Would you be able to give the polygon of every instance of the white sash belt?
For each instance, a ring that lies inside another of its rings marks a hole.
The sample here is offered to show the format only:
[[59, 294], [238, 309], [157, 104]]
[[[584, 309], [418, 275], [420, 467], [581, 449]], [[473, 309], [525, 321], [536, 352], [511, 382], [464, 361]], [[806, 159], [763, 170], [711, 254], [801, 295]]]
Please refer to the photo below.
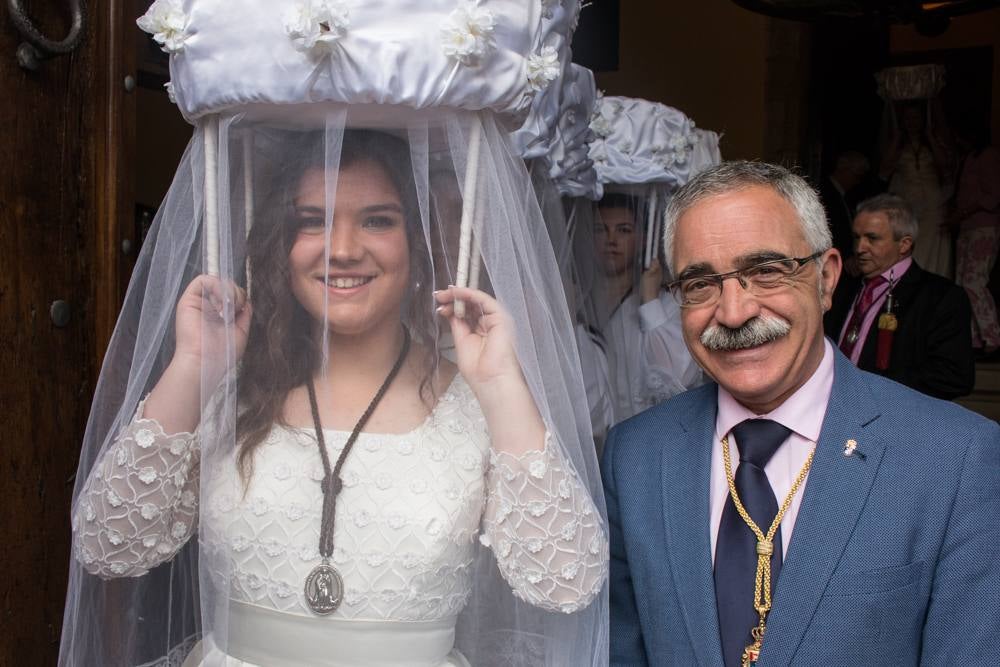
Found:
[[452, 617], [433, 621], [360, 621], [301, 616], [231, 601], [229, 607], [229, 633], [225, 654], [244, 662], [269, 667], [438, 667], [468, 667], [469, 663], [453, 649], [456, 619]]

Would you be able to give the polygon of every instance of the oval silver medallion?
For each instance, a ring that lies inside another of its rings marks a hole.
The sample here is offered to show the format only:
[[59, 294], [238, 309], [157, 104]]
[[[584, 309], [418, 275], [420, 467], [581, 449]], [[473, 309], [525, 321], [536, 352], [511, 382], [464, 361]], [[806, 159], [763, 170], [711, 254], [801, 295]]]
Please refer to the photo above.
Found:
[[314, 613], [321, 615], [328, 615], [337, 609], [343, 600], [343, 581], [337, 570], [329, 564], [324, 563], [317, 566], [306, 579], [304, 591], [307, 603]]

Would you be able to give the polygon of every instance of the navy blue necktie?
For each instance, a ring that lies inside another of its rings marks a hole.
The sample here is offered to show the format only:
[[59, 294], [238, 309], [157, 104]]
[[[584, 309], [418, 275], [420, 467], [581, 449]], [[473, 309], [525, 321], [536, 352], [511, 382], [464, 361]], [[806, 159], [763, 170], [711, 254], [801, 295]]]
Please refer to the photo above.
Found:
[[[743, 649], [752, 642], [751, 630], [758, 625], [759, 616], [754, 607], [754, 584], [758, 559], [756, 551], [757, 538], [737, 512], [731, 496], [727, 496], [720, 524], [716, 546], [715, 569], [715, 583], [720, 633], [726, 667], [740, 667]], [[741, 461], [735, 472], [735, 484], [740, 500], [761, 531], [766, 535], [778, 510], [776, 498], [764, 471], [765, 466], [790, 433], [789, 429], [774, 421], [762, 419], [745, 420], [732, 429]], [[771, 558], [771, 584], [774, 591], [782, 562], [781, 532], [779, 528], [774, 538], [774, 552]]]

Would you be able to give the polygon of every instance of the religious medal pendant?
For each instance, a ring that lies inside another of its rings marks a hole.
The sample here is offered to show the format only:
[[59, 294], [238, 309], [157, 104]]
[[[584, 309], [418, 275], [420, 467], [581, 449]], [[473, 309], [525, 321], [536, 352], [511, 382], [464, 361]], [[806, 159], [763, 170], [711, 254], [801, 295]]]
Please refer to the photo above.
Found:
[[753, 638], [753, 642], [745, 647], [741, 657], [741, 667], [755, 667], [761, 651], [764, 632], [766, 628], [763, 613], [760, 622], [751, 632]]
[[741, 667], [755, 667], [760, 651], [760, 647], [759, 643], [755, 642], [754, 643], [745, 647], [741, 659]]
[[329, 563], [329, 559], [324, 557], [322, 563], [314, 568], [306, 579], [304, 592], [307, 603], [313, 612], [319, 615], [328, 615], [339, 607], [343, 598], [343, 581], [338, 571]]
[[847, 342], [853, 345], [858, 340], [859, 334], [858, 328], [852, 327], [847, 334]]

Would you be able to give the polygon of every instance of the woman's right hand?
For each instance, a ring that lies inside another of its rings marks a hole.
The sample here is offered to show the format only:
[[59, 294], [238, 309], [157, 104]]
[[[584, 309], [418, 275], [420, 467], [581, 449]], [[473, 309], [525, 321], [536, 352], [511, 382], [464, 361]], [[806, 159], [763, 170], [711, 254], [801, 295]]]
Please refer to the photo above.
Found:
[[225, 282], [216, 277], [204, 274], [198, 276], [187, 286], [178, 302], [175, 320], [176, 348], [171, 365], [177, 365], [189, 373], [196, 374], [210, 386], [214, 386], [221, 378], [226, 368], [227, 347], [231, 345], [234, 363], [241, 358], [246, 346], [252, 310], [244, 290], [231, 281]]

